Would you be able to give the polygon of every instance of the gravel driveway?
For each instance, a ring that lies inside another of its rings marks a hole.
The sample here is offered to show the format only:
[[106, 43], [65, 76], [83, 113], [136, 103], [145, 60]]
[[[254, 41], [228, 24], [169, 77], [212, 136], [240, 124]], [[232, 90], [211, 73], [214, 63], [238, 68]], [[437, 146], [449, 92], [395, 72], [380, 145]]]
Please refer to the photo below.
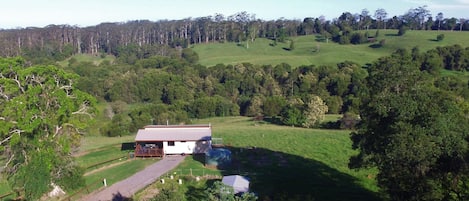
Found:
[[176, 155], [178, 156], [166, 156], [161, 160], [149, 166], [143, 170], [135, 174], [130, 177], [104, 189], [98, 192], [91, 193], [80, 200], [93, 201], [106, 201], [110, 200], [115, 201], [121, 201], [127, 198], [131, 198], [134, 193], [156, 181], [162, 175], [174, 168], [184, 160], [185, 156]]

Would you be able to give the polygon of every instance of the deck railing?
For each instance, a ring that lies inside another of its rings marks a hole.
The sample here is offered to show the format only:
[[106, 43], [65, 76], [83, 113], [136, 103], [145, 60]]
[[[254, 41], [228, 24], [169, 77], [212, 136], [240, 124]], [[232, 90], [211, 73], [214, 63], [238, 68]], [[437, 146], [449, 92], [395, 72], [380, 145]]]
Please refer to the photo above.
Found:
[[164, 156], [163, 149], [161, 148], [142, 148], [139, 146], [137, 146], [134, 153], [136, 157], [162, 157]]

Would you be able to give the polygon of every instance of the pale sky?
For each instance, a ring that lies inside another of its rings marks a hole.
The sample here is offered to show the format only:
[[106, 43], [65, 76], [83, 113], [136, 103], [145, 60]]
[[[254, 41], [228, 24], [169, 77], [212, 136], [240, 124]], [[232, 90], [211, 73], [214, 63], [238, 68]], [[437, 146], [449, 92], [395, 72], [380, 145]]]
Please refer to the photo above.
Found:
[[445, 17], [469, 18], [469, 0], [0, 0], [0, 28], [6, 29], [23, 27], [42, 27], [52, 24], [58, 25], [63, 24], [74, 25], [82, 27], [97, 25], [103, 22], [124, 22], [134, 20], [146, 20], [155, 21], [167, 19], [172, 21], [191, 17], [193, 18], [209, 16], [213, 16], [218, 13], [228, 16], [242, 11], [246, 11], [251, 14], [256, 14], [256, 18], [265, 20], [278, 19], [282, 17], [289, 19], [303, 19], [307, 17], [317, 17], [324, 15], [328, 21], [339, 16], [344, 12], [359, 13], [366, 8], [372, 17], [377, 8], [384, 8], [390, 17], [403, 15], [410, 9], [426, 5], [434, 18], [441, 11]]

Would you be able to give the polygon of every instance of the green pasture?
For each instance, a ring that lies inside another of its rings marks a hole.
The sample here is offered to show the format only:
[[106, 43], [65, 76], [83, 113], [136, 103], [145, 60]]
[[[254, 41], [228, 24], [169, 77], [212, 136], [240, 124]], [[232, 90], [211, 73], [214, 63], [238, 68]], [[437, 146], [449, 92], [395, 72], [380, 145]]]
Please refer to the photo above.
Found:
[[[348, 165], [349, 157], [357, 153], [351, 147], [349, 136], [350, 131], [313, 129], [280, 126], [262, 122], [256, 122], [246, 117], [227, 117], [223, 118], [214, 118], [198, 120], [194, 123], [211, 123], [213, 137], [223, 138], [223, 144], [233, 152], [233, 163], [230, 169], [221, 171], [222, 174], [231, 174], [238, 173], [251, 178], [252, 188], [262, 198], [268, 196], [278, 197], [291, 196], [296, 196], [300, 199], [314, 198], [318, 200], [378, 200], [376, 193], [378, 189], [375, 179], [377, 170], [349, 170]], [[184, 169], [183, 167], [202, 167], [202, 162], [197, 166], [197, 161], [189, 157], [177, 169]], [[332, 116], [330, 120], [338, 118]]]
[[[371, 43], [356, 45], [342, 45], [329, 41], [325, 41], [320, 35], [312, 35], [295, 37], [289, 38], [294, 41], [295, 46], [294, 50], [289, 51], [290, 41], [284, 43], [278, 42], [276, 46], [271, 45], [274, 41], [263, 38], [258, 38], [253, 42], [249, 42], [249, 48], [246, 48], [246, 42], [240, 43], [217, 43], [199, 44], [193, 45], [193, 49], [199, 54], [199, 64], [206, 66], [213, 66], [217, 64], [232, 64], [249, 63], [261, 65], [274, 65], [282, 63], [288, 63], [293, 67], [297, 67], [303, 65], [334, 65], [340, 62], [346, 61], [352, 61], [363, 65], [372, 62], [380, 57], [388, 55], [397, 49], [401, 48], [410, 49], [417, 46], [422, 52], [440, 46], [445, 46], [458, 44], [464, 47], [469, 47], [469, 35], [467, 32], [449, 31], [407, 31], [405, 35], [401, 36], [397, 36], [397, 30], [380, 30], [379, 35], [375, 43]], [[436, 36], [443, 33], [445, 37], [443, 41], [436, 41]], [[375, 47], [383, 39], [386, 41], [383, 47]], [[369, 36], [374, 36], [377, 30], [368, 30]]]
[[77, 62], [89, 62], [96, 66], [101, 64], [103, 61], [107, 61], [111, 63], [113, 63], [115, 59], [115, 57], [111, 55], [105, 55], [104, 57], [100, 56], [97, 56], [89, 54], [77, 54], [63, 61], [57, 62], [58, 65], [63, 67], [67, 67], [69, 64], [70, 59], [72, 58], [76, 59]]

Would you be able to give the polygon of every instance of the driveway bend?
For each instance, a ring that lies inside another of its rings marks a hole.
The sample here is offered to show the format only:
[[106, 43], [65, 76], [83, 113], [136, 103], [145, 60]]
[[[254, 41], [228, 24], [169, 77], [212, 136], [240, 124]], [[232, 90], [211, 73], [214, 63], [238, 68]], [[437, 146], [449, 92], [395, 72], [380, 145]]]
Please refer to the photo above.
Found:
[[101, 190], [101, 191], [92, 193], [82, 198], [81, 200], [100, 201], [109, 201], [107, 200], [118, 201], [125, 200], [126, 198], [130, 198], [138, 191], [149, 185], [157, 180], [161, 176], [167, 172], [173, 169], [184, 160], [185, 156], [176, 155], [178, 156], [166, 156], [161, 160], [147, 167], [143, 170], [137, 173], [126, 179], [121, 181]]

